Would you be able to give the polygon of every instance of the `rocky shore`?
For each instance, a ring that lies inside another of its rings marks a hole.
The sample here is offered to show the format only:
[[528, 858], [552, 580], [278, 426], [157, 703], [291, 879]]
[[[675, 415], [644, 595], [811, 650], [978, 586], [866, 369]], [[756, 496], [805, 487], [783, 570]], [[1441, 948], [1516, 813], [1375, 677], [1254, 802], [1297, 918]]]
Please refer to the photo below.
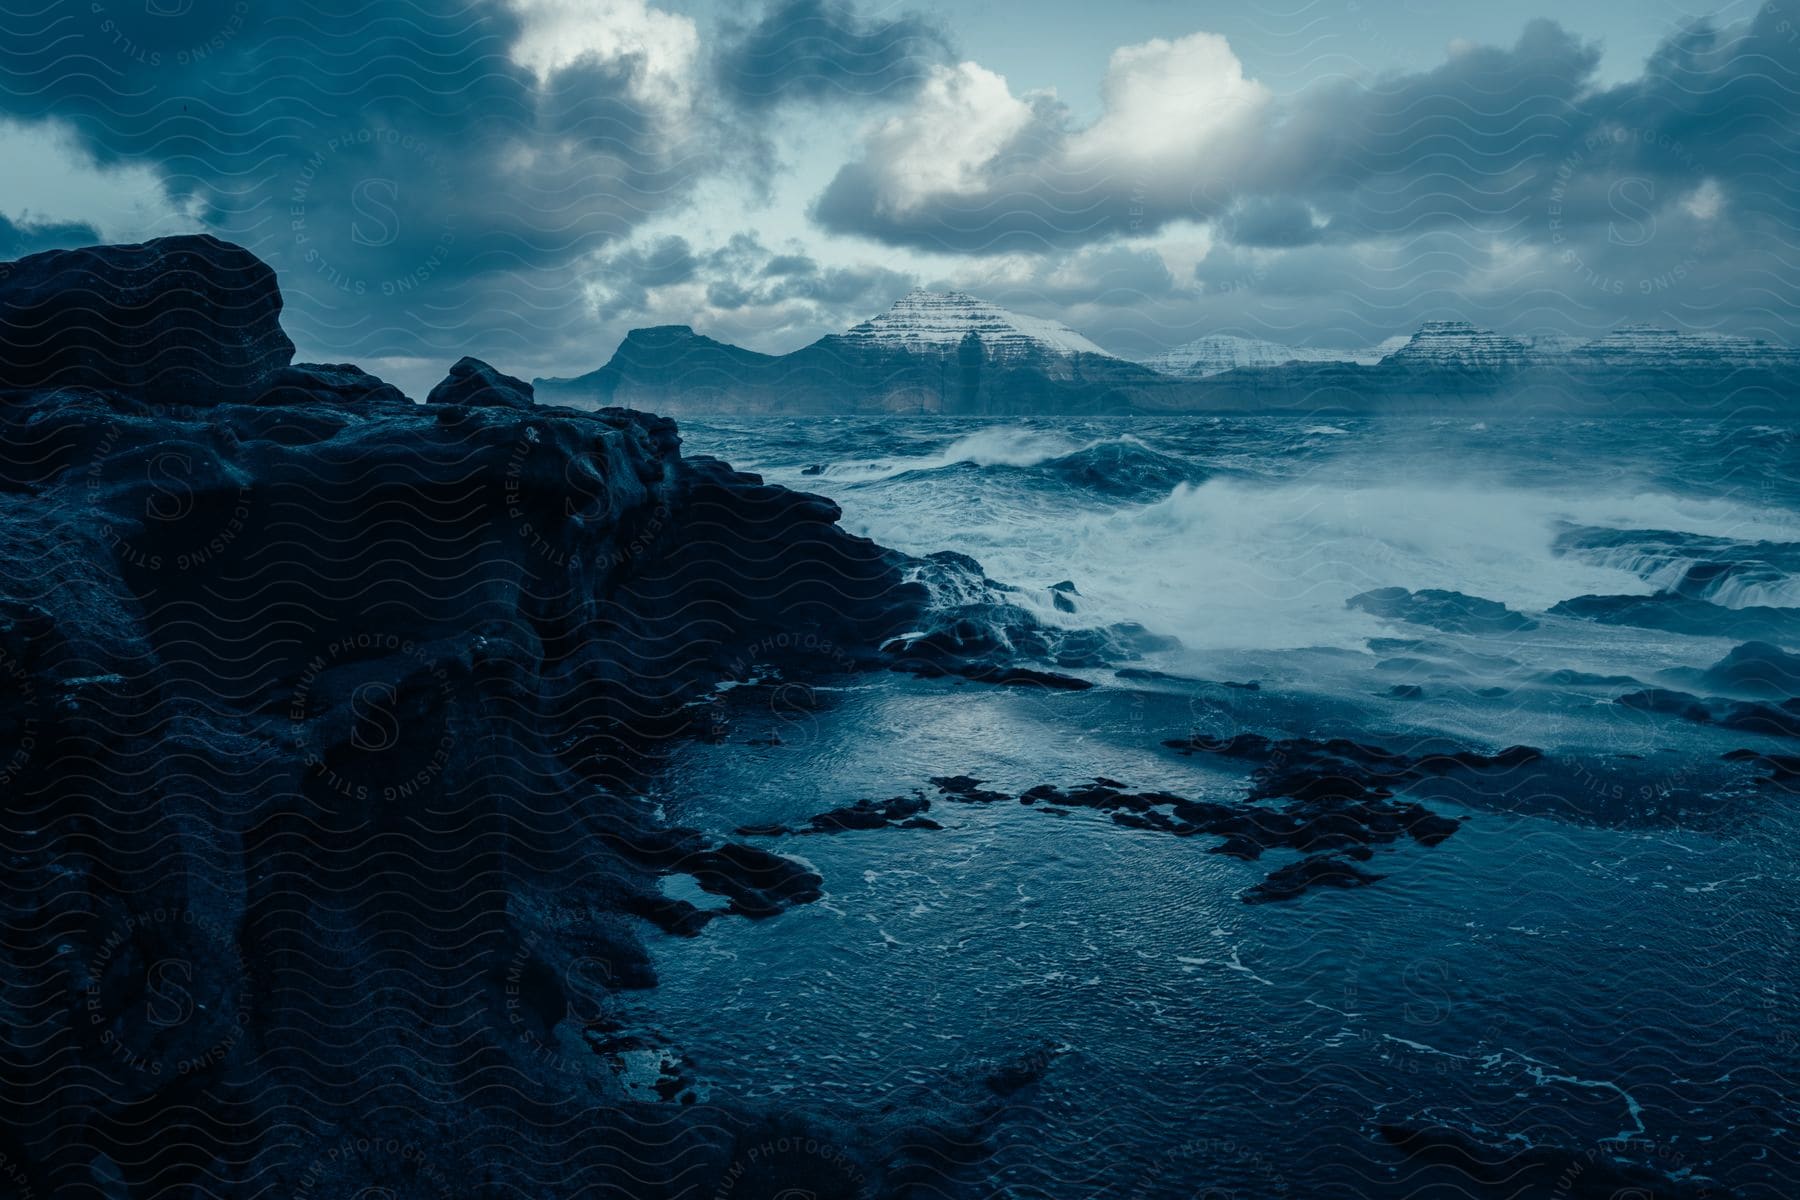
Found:
[[926, 595], [905, 558], [841, 530], [835, 505], [682, 452], [675, 424], [647, 413], [536, 407], [529, 385], [465, 358], [422, 405], [352, 365], [293, 364], [274, 273], [246, 251], [205, 236], [37, 255], [0, 267], [0, 670], [7, 829], [0, 1158], [14, 1195], [569, 1196], [629, 1178], [633, 1196], [892, 1194], [934, 1129], [967, 1143], [997, 1093], [979, 1082], [886, 1131], [848, 1131], [684, 1091], [678, 1063], [616, 1027], [608, 997], [656, 983], [642, 929], [694, 935], [719, 913], [664, 894], [675, 875], [724, 900], [724, 918], [761, 919], [817, 895], [818, 877], [787, 857], [668, 825], [640, 796], [663, 745], [694, 731], [715, 688], [742, 675], [742, 646], [796, 671], [885, 663], [880, 645], [917, 626]]
[[[1138, 843], [1172, 837], [1241, 871], [1240, 901], [1274, 917], [1360, 896], [1312, 893], [1369, 886], [1466, 827], [1426, 804], [1480, 798], [1489, 810], [1585, 808], [1599, 786], [1525, 745], [1483, 753], [1433, 741], [1201, 732], [1162, 741], [1159, 757], [1221, 778], [1135, 787], [1107, 760], [993, 785], [992, 763], [962, 759], [750, 825], [758, 796], [708, 830], [677, 824], [663, 807], [677, 752], [728, 744], [791, 755], [779, 733], [728, 737], [733, 712], [823, 706], [808, 682], [898, 670], [909, 688], [1108, 703], [1108, 681], [1184, 682], [1133, 662], [1174, 645], [1138, 624], [1049, 624], [966, 554], [902, 555], [842, 529], [837, 504], [684, 452], [675, 423], [643, 412], [539, 405], [531, 385], [473, 357], [459, 360], [422, 403], [351, 364], [294, 363], [275, 274], [246, 250], [205, 236], [44, 254], [0, 265], [0, 764], [8, 887], [0, 904], [0, 1195], [357, 1197], [629, 1195], [633, 1199], [831, 1200], [953, 1195], [986, 1164], [1009, 1110], [1038, 1130], [1037, 1085], [1073, 1047], [1045, 1040], [1000, 1008], [1007, 1044], [958, 1046], [961, 1066], [856, 1110], [732, 1097], [674, 1038], [632, 1020], [629, 994], [659, 984], [649, 943], [753, 932], [833, 890], [803, 853], [885, 837], [949, 843], [960, 815], [1024, 810], [1108, 826]], [[1745, 735], [1795, 736], [1794, 655], [1756, 641], [1665, 689], [1620, 676], [1614, 709]], [[1452, 633], [1517, 634], [1535, 619], [1462, 592], [1380, 588], [1348, 602], [1370, 616]], [[1661, 628], [1693, 617], [1659, 598], [1593, 596], [1570, 602], [1598, 622]], [[1455, 1137], [1385, 1125], [1371, 1142], [1394, 1163], [1468, 1156]], [[1789, 789], [1796, 759], [1763, 746], [1726, 756], [1758, 791]], [[1370, 642], [1396, 670], [1435, 648], [1412, 637]], [[1048, 587], [1056, 614], [1081, 613], [1090, 602], [1070, 579]], [[1223, 682], [1234, 697], [1268, 698], [1258, 682]]]

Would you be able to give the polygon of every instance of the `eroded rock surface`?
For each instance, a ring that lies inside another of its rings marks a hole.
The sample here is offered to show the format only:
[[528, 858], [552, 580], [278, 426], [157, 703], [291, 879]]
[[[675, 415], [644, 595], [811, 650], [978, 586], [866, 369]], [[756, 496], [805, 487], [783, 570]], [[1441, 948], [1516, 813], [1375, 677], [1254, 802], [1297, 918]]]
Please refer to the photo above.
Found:
[[[423, 406], [352, 365], [291, 365], [272, 273], [243, 250], [201, 237], [24, 259], [0, 283], [0, 555], [0, 767], [9, 836], [0, 956], [8, 1018], [0, 1032], [0, 1152], [32, 1195], [573, 1195], [624, 1178], [642, 1198], [714, 1193], [767, 1110], [726, 1100], [698, 1103], [685, 1068], [622, 1024], [620, 997], [657, 979], [643, 939], [653, 928], [692, 937], [716, 919], [765, 918], [819, 897], [819, 876], [788, 857], [668, 825], [641, 794], [669, 740], [686, 735], [747, 644], [801, 669], [828, 652], [835, 670], [888, 664], [878, 646], [920, 623], [927, 589], [907, 577], [911, 561], [840, 529], [835, 505], [682, 452], [675, 425], [648, 413], [537, 408], [514, 379], [467, 359]], [[681, 876], [722, 902], [711, 908], [663, 892]], [[847, 1140], [860, 1180], [880, 1181], [881, 1163]]]

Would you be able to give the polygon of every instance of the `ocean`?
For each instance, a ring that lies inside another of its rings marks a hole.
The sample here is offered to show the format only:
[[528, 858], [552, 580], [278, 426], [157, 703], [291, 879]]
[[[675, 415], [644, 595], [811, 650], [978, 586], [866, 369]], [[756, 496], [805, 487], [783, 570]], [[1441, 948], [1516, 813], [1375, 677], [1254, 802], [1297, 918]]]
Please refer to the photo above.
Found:
[[[1129, 664], [1059, 668], [1094, 687], [1051, 691], [881, 672], [723, 694], [725, 736], [681, 745], [653, 801], [670, 819], [724, 837], [743, 824], [792, 824], [855, 800], [925, 795], [939, 829], [882, 829], [769, 843], [825, 878], [825, 899], [764, 921], [716, 921], [696, 940], [651, 935], [659, 988], [630, 996], [634, 1020], [681, 1046], [710, 1088], [798, 1107], [876, 1115], [958, 1066], [1025, 1052], [1048, 1062], [1042, 1082], [1004, 1112], [992, 1147], [943, 1165], [944, 1195], [1039, 1197], [1689, 1196], [1790, 1197], [1800, 1172], [1800, 1006], [1796, 1001], [1798, 789], [1755, 755], [1794, 754], [1795, 738], [1753, 718], [1756, 681], [1713, 668], [1745, 642], [1800, 650], [1800, 427], [1707, 420], [1193, 419], [685, 419], [684, 448], [837, 501], [847, 528], [905, 552], [970, 554], [1016, 604], [1056, 629], [1138, 625], [1158, 636]], [[1484, 787], [1413, 784], [1407, 794], [1463, 824], [1442, 843], [1383, 845], [1365, 865], [1378, 882], [1250, 905], [1243, 894], [1275, 865], [1209, 852], [1217, 840], [1131, 828], [1090, 809], [954, 801], [931, 781], [961, 773], [1007, 796], [1096, 780], [1239, 804], [1251, 764], [1164, 743], [1246, 735], [1347, 739], [1388, 749], [1537, 747], [1545, 757]], [[1457, 1152], [1403, 1153], [1404, 1130], [1444, 1130]], [[1699, 714], [1671, 694], [1709, 698]]]

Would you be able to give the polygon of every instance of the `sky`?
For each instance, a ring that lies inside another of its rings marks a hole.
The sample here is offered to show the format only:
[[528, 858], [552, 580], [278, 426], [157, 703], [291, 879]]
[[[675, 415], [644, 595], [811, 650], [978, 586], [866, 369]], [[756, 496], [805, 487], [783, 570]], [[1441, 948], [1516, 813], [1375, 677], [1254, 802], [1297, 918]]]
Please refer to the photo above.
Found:
[[357, 362], [421, 395], [463, 353], [527, 378], [596, 369], [630, 328], [671, 323], [767, 352], [786, 352], [880, 312], [911, 287], [953, 288], [1072, 326], [1113, 352], [1136, 358], [1215, 332], [1319, 346], [1366, 347], [1432, 319], [1465, 319], [1512, 334], [1594, 336], [1629, 320], [1799, 342], [1800, 0], [1203, 0], [1002, 0], [958, 5], [859, 0], [307, 0], [107, 0], [50, 6], [0, 1], [0, 259], [60, 246], [204, 231], [247, 245], [277, 268], [302, 359]]

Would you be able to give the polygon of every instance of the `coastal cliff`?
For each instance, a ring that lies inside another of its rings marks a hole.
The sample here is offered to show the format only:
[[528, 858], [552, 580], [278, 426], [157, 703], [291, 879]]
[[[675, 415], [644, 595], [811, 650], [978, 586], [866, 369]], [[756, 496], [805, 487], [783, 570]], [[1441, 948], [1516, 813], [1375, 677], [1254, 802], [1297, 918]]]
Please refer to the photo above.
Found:
[[[898, 1193], [934, 1125], [832, 1134], [813, 1119], [700, 1097], [674, 1051], [621, 1024], [612, 998], [656, 983], [644, 931], [695, 937], [710, 920], [765, 919], [820, 893], [804, 863], [667, 824], [643, 793], [669, 740], [706, 734], [710, 696], [766, 663], [854, 672], [918, 620], [927, 595], [901, 556], [841, 530], [836, 505], [683, 453], [674, 423], [645, 413], [537, 408], [527, 384], [466, 358], [423, 405], [350, 365], [291, 364], [274, 276], [244, 250], [207, 237], [37, 255], [0, 268], [0, 677], [7, 848], [0, 1166], [16, 1195], [577, 1195], [630, 1179], [632, 1196], [773, 1195], [794, 1186], [823, 1197]], [[934, 1102], [970, 1138], [970, 1109]], [[666, 894], [677, 876], [706, 907]]]

